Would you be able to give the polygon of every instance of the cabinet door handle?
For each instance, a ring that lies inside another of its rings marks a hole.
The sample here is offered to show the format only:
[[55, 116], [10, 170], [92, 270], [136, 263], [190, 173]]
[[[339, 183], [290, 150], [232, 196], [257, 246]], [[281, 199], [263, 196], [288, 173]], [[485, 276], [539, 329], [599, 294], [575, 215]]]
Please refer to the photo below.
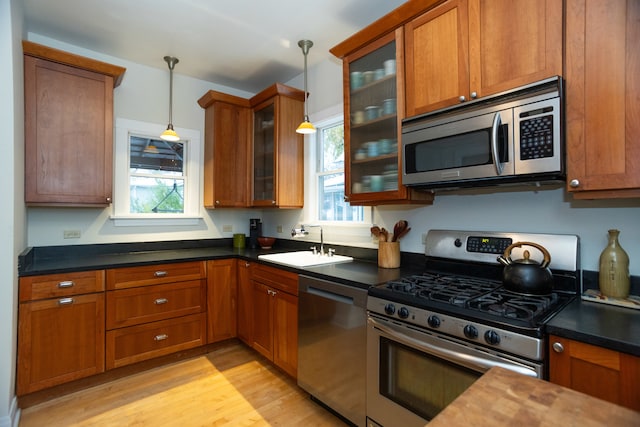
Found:
[[167, 271], [155, 271], [154, 274], [155, 277], [164, 277], [168, 275]]
[[160, 341], [168, 339], [168, 335], [166, 334], [159, 334], [154, 337], [154, 341]]
[[571, 188], [578, 188], [580, 185], [580, 181], [577, 179], [572, 179], [569, 184]]
[[159, 298], [154, 301], [155, 306], [156, 305], [160, 305], [165, 304], [169, 301], [168, 300], [167, 298]]
[[74, 282], [72, 281], [61, 281], [63, 282], [59, 282], [57, 286], [59, 287], [57, 288], [68, 288], [74, 286]]
[[63, 298], [59, 300], [58, 301], [58, 305], [62, 306], [63, 305], [68, 305], [73, 304], [74, 300], [73, 298]]
[[553, 350], [557, 353], [561, 353], [565, 350], [564, 349], [563, 345], [559, 342], [554, 342], [552, 346]]

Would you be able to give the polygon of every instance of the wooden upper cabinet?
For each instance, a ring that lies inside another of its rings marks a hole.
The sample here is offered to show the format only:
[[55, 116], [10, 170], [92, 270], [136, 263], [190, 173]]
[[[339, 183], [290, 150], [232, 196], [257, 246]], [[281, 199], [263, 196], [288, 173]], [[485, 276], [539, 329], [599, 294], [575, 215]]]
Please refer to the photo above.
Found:
[[449, 0], [405, 24], [406, 88], [406, 113], [408, 117], [456, 104], [464, 101], [497, 93], [562, 73], [562, 2], [553, 0], [535, 2], [526, 0]]
[[458, 103], [460, 96], [469, 96], [468, 21], [467, 0], [450, 0], [428, 11], [405, 25], [406, 99], [407, 116], [412, 116]]
[[113, 148], [113, 89], [120, 81], [126, 69], [24, 41], [25, 151], [25, 201], [27, 205], [74, 206], [107, 206], [112, 202]]
[[301, 208], [304, 204], [304, 192], [303, 135], [295, 132], [304, 116], [304, 92], [278, 83], [273, 85], [251, 98], [250, 102], [253, 112], [252, 173], [251, 206], [260, 207]]
[[232, 207], [236, 208], [249, 206], [250, 175], [249, 162], [251, 130], [251, 112], [249, 100], [242, 98], [210, 90], [203, 97], [198, 100], [199, 105], [205, 109], [205, 146], [204, 169], [204, 208]]
[[640, 39], [640, 2], [631, 0], [567, 0], [566, 5], [566, 114], [567, 164], [567, 189], [576, 199], [640, 197], [640, 102], [640, 51], [637, 44]]

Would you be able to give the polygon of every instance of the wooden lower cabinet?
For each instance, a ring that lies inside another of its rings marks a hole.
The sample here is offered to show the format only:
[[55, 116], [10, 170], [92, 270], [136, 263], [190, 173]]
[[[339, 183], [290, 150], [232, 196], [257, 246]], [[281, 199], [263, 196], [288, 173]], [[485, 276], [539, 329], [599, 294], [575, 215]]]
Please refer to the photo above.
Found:
[[106, 368], [111, 369], [168, 354], [204, 345], [206, 340], [206, 313], [200, 313], [195, 315], [179, 317], [135, 326], [107, 331], [106, 338]]
[[253, 317], [252, 322], [252, 347], [290, 375], [297, 378], [298, 340], [298, 315], [297, 274], [291, 273], [258, 264], [252, 272], [251, 300]]
[[111, 369], [206, 344], [207, 329], [206, 294], [207, 279], [206, 262], [200, 261], [124, 268], [107, 270], [106, 275], [107, 296], [106, 301], [107, 321], [106, 344], [106, 369]]
[[615, 351], [573, 340], [552, 335], [549, 339], [550, 366], [549, 371], [549, 381], [616, 404], [640, 411], [640, 357]]
[[207, 261], [207, 343], [212, 343], [231, 338], [236, 337], [237, 333], [237, 321], [236, 317], [237, 307], [237, 296], [236, 259], [227, 259], [225, 260], [213, 260]]
[[237, 264], [237, 334], [238, 338], [246, 344], [252, 347], [253, 339], [253, 312], [252, 293], [251, 270], [253, 264], [247, 261], [239, 260]]
[[67, 382], [103, 372], [105, 368], [105, 316], [104, 271], [93, 271], [88, 272], [26, 277], [20, 278], [20, 295], [19, 314], [16, 394], [20, 396]]

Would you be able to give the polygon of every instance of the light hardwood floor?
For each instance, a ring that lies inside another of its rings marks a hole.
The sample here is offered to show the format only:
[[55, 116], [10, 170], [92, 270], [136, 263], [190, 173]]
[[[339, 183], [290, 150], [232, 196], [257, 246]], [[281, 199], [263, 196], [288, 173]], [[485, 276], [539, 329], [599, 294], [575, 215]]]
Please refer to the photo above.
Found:
[[204, 355], [139, 373], [39, 404], [22, 410], [19, 427], [116, 426], [178, 426], [182, 427], [209, 426], [346, 426], [338, 418], [311, 400], [306, 392], [297, 387], [294, 381], [244, 345], [237, 343], [231, 343]]

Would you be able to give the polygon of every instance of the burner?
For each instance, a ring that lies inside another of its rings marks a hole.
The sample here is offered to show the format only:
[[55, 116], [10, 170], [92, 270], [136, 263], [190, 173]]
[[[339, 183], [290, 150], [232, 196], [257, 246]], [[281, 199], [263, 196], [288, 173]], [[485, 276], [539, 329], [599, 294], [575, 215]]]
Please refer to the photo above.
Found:
[[394, 291], [408, 293], [412, 293], [415, 289], [416, 288], [415, 284], [407, 280], [402, 280], [398, 281], [394, 281], [387, 283], [387, 287], [392, 290]]
[[488, 294], [483, 295], [473, 300], [469, 301], [468, 307], [482, 312], [501, 317], [529, 320], [533, 320], [538, 316], [544, 313], [557, 302], [558, 298], [557, 294], [542, 295], [538, 296], [532, 295], [525, 295], [514, 293], [500, 288]]

